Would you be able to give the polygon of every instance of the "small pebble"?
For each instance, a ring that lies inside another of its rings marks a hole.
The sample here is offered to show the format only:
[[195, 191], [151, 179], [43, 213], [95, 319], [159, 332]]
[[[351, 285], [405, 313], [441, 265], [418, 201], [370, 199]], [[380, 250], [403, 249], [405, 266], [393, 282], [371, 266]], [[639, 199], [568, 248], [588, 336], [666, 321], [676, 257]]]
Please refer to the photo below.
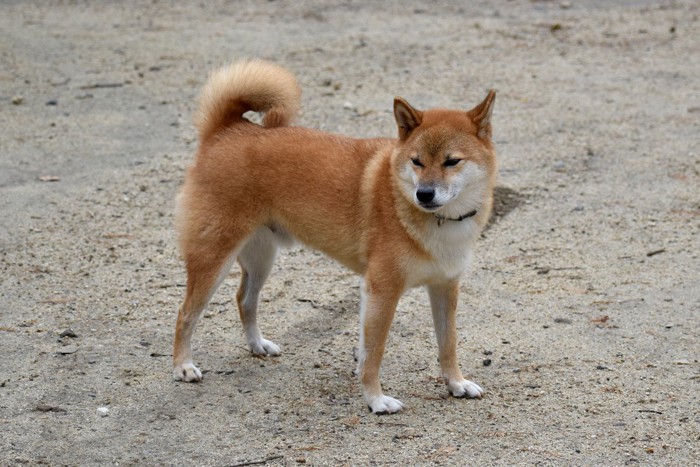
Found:
[[421, 437], [422, 435], [417, 432], [414, 428], [407, 428], [403, 430], [394, 435], [393, 440], [394, 441], [406, 439], [413, 439], [417, 437]]
[[97, 410], [98, 414], [102, 417], [106, 417], [109, 413], [109, 409], [106, 407], [99, 407]]
[[20, 105], [24, 102], [24, 98], [21, 96], [14, 96], [11, 101], [13, 105]]
[[77, 338], [78, 336], [72, 329], [68, 328], [69, 329], [66, 329], [59, 334], [59, 337], [62, 338], [68, 337], [69, 338]]
[[484, 359], [482, 363], [483, 363], [483, 366], [490, 366], [492, 362], [492, 360], [490, 359]]
[[55, 99], [51, 99], [47, 101], [45, 105], [50, 106], [56, 106], [58, 103], [59, 102]]
[[552, 169], [555, 171], [560, 172], [564, 172], [566, 169], [566, 165], [564, 162], [558, 161], [552, 165]]
[[59, 348], [56, 353], [63, 355], [67, 355], [75, 353], [78, 351], [78, 346], [69, 345]]

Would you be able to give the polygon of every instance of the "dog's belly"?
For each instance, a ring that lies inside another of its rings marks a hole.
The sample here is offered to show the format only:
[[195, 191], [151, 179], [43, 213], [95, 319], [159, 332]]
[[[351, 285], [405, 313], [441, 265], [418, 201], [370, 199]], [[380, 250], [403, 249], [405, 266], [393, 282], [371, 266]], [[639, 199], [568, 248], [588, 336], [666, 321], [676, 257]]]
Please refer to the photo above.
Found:
[[312, 222], [306, 222], [303, 228], [299, 228], [299, 224], [286, 228], [276, 222], [267, 226], [273, 233], [279, 246], [288, 248], [298, 242], [312, 249], [320, 252], [357, 274], [362, 275], [366, 269], [366, 263], [361, 253], [361, 244], [357, 239], [357, 232], [352, 235], [345, 231], [338, 230], [332, 225], [318, 225], [314, 226]]

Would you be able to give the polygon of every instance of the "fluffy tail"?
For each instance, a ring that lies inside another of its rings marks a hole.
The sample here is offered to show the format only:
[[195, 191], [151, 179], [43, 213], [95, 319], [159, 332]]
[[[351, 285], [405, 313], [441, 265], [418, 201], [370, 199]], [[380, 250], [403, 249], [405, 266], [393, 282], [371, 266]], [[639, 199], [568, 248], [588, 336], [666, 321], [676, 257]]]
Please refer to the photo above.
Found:
[[299, 110], [301, 91], [296, 79], [290, 71], [270, 62], [257, 59], [237, 61], [212, 73], [204, 87], [200, 96], [199, 110], [195, 123], [199, 131], [200, 141], [205, 141], [227, 127], [243, 120], [242, 114], [250, 110], [264, 113], [263, 125], [268, 128], [288, 125]]

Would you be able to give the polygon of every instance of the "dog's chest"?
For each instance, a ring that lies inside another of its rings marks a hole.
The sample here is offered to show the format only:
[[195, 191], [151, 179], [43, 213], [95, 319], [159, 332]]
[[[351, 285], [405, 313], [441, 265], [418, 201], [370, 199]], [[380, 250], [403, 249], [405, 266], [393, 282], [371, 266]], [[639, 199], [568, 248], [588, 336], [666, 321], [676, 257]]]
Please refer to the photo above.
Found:
[[473, 248], [480, 231], [479, 226], [472, 220], [468, 219], [458, 223], [446, 223], [441, 226], [436, 225], [427, 227], [422, 243], [431, 258], [416, 260], [409, 274], [409, 280], [410, 286], [417, 286], [432, 282], [450, 280], [459, 277], [470, 265], [473, 254]]

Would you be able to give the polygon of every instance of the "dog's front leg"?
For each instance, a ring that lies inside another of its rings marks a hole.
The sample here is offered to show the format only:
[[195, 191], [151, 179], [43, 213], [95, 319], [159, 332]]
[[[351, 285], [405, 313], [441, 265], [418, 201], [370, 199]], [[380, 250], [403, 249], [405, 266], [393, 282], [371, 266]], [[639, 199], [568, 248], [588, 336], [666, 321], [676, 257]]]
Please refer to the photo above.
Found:
[[443, 379], [447, 385], [451, 394], [456, 397], [481, 398], [484, 392], [482, 388], [475, 383], [464, 378], [458, 366], [456, 347], [457, 342], [456, 313], [459, 284], [457, 279], [444, 284], [434, 284], [427, 287], [430, 299], [433, 319], [439, 350], [439, 359]]
[[363, 282], [361, 289], [360, 324], [360, 337], [357, 373], [360, 379], [364, 399], [372, 412], [376, 414], [388, 414], [395, 413], [403, 409], [404, 405], [400, 400], [384, 395], [382, 391], [379, 376], [379, 372], [390, 327], [399, 299], [403, 290], [394, 284], [374, 283], [368, 276]]

